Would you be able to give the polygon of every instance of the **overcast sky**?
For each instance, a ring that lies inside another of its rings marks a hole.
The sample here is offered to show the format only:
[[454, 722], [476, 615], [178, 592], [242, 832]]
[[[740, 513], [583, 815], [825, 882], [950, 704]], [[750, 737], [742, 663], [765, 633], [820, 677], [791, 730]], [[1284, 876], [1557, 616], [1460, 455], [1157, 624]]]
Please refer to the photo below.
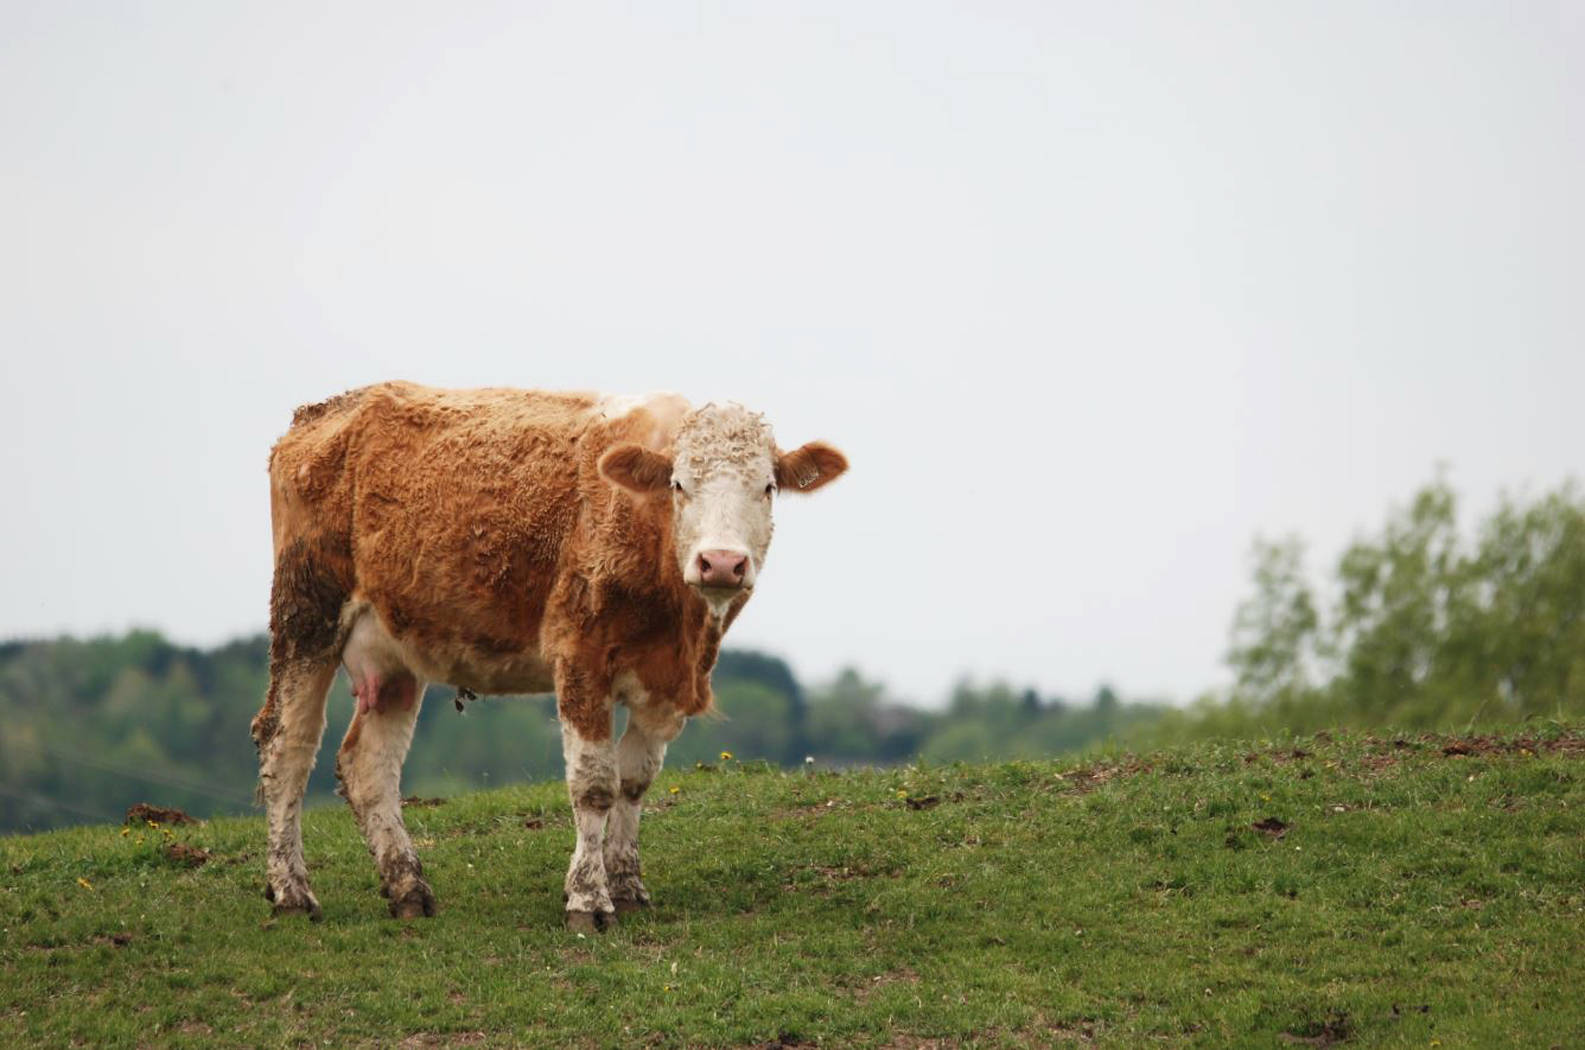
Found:
[[270, 569], [266, 453], [298, 404], [374, 380], [677, 392], [764, 409], [786, 447], [820, 437], [849, 452], [851, 476], [808, 500], [784, 499], [763, 584], [731, 640], [780, 652], [809, 680], [853, 662], [918, 702], [939, 702], [957, 675], [1001, 676], [1073, 697], [1112, 681], [1126, 694], [1186, 699], [1227, 676], [1220, 662], [1253, 535], [1303, 534], [1318, 570], [1444, 463], [1475, 513], [1504, 489], [1538, 491], [1585, 472], [1585, 20], [1577, 3], [1374, 3], [682, 4], [24, 3], [0, 2], [0, 481], [0, 636], [152, 628], [203, 645], [265, 626]]

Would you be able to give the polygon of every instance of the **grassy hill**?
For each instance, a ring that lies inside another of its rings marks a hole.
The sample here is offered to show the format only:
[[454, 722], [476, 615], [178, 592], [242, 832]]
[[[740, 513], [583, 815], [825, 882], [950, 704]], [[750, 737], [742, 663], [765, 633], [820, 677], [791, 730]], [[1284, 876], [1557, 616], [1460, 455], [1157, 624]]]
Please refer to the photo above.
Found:
[[560, 886], [573, 835], [560, 784], [521, 786], [408, 808], [407, 817], [442, 905], [438, 918], [403, 924], [387, 919], [371, 863], [344, 807], [309, 812], [305, 843], [326, 921], [271, 920], [262, 896], [262, 821], [238, 818], [164, 828], [89, 827], [0, 841], [0, 1046], [839, 1046], [917, 1048], [956, 1046], [1578, 1046], [1585, 1042], [1580, 952], [1585, 946], [1585, 731], [1552, 723], [1497, 737], [1323, 735], [1280, 744], [1203, 746], [1114, 759], [798, 774], [721, 764], [661, 774], [643, 821], [651, 911], [596, 939], [562, 931]]

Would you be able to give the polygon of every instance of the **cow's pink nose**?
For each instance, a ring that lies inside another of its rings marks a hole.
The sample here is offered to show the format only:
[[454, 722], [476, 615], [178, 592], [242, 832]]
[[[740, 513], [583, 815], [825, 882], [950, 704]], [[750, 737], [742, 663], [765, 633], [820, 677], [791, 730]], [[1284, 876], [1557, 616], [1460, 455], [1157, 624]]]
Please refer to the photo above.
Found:
[[698, 564], [702, 585], [712, 587], [740, 587], [744, 584], [748, 563], [748, 556], [740, 552], [724, 550], [707, 550], [698, 554]]

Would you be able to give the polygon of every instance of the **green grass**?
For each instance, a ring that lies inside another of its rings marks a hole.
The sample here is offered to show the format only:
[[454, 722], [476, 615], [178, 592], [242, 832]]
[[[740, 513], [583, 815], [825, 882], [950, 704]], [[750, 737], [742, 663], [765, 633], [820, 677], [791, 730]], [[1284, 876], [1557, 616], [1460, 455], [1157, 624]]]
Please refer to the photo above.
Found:
[[[1485, 741], [1468, 756], [1444, 755], [1445, 738], [1387, 739], [1345, 734], [1276, 744], [1203, 746], [1089, 763], [1037, 762], [807, 775], [737, 767], [663, 773], [644, 816], [643, 843], [654, 908], [600, 938], [561, 930], [561, 881], [573, 837], [560, 784], [513, 787], [406, 812], [442, 909], [431, 921], [389, 920], [371, 862], [344, 808], [311, 811], [305, 823], [308, 858], [326, 921], [270, 920], [262, 892], [263, 822], [238, 818], [173, 829], [175, 839], [214, 855], [196, 869], [169, 860], [163, 831], [92, 827], [0, 841], [0, 1046], [841, 1046], [911, 1048], [957, 1046], [1509, 1046], [1585, 1046], [1585, 732], [1555, 724]], [[1279, 838], [1250, 826], [1273, 816], [1288, 826]]]

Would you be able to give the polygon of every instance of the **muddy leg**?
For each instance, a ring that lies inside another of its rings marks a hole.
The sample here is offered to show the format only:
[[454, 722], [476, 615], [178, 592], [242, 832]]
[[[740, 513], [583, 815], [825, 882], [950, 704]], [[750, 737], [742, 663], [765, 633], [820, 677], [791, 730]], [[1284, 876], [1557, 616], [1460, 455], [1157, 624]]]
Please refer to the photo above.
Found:
[[642, 798], [662, 765], [667, 743], [677, 735], [685, 719], [677, 716], [658, 718], [641, 711], [634, 711], [617, 748], [620, 783], [620, 792], [612, 807], [607, 826], [603, 852], [607, 883], [614, 907], [619, 914], [647, 906], [651, 896], [642, 883], [638, 836]]
[[575, 728], [564, 721], [562, 732], [567, 781], [573, 808], [577, 838], [574, 852], [565, 881], [566, 922], [569, 929], [584, 931], [600, 929], [614, 921], [615, 912], [608, 889], [603, 859], [602, 838], [617, 789], [616, 756], [608, 728], [604, 739], [588, 740]]
[[303, 797], [325, 726], [327, 695], [336, 670], [335, 658], [328, 657], [315, 661], [300, 660], [273, 665], [266, 702], [251, 725], [260, 760], [260, 793], [267, 809], [268, 839], [266, 898], [273, 902], [275, 914], [302, 913], [317, 921], [322, 917], [320, 905], [311, 891], [302, 850], [301, 815]]
[[345, 795], [373, 856], [382, 881], [382, 894], [389, 898], [391, 915], [402, 918], [434, 915], [436, 906], [432, 891], [423, 878], [421, 865], [402, 819], [400, 788], [401, 768], [412, 739], [424, 685], [407, 671], [374, 673], [352, 671], [357, 708], [338, 754], [337, 771]]

